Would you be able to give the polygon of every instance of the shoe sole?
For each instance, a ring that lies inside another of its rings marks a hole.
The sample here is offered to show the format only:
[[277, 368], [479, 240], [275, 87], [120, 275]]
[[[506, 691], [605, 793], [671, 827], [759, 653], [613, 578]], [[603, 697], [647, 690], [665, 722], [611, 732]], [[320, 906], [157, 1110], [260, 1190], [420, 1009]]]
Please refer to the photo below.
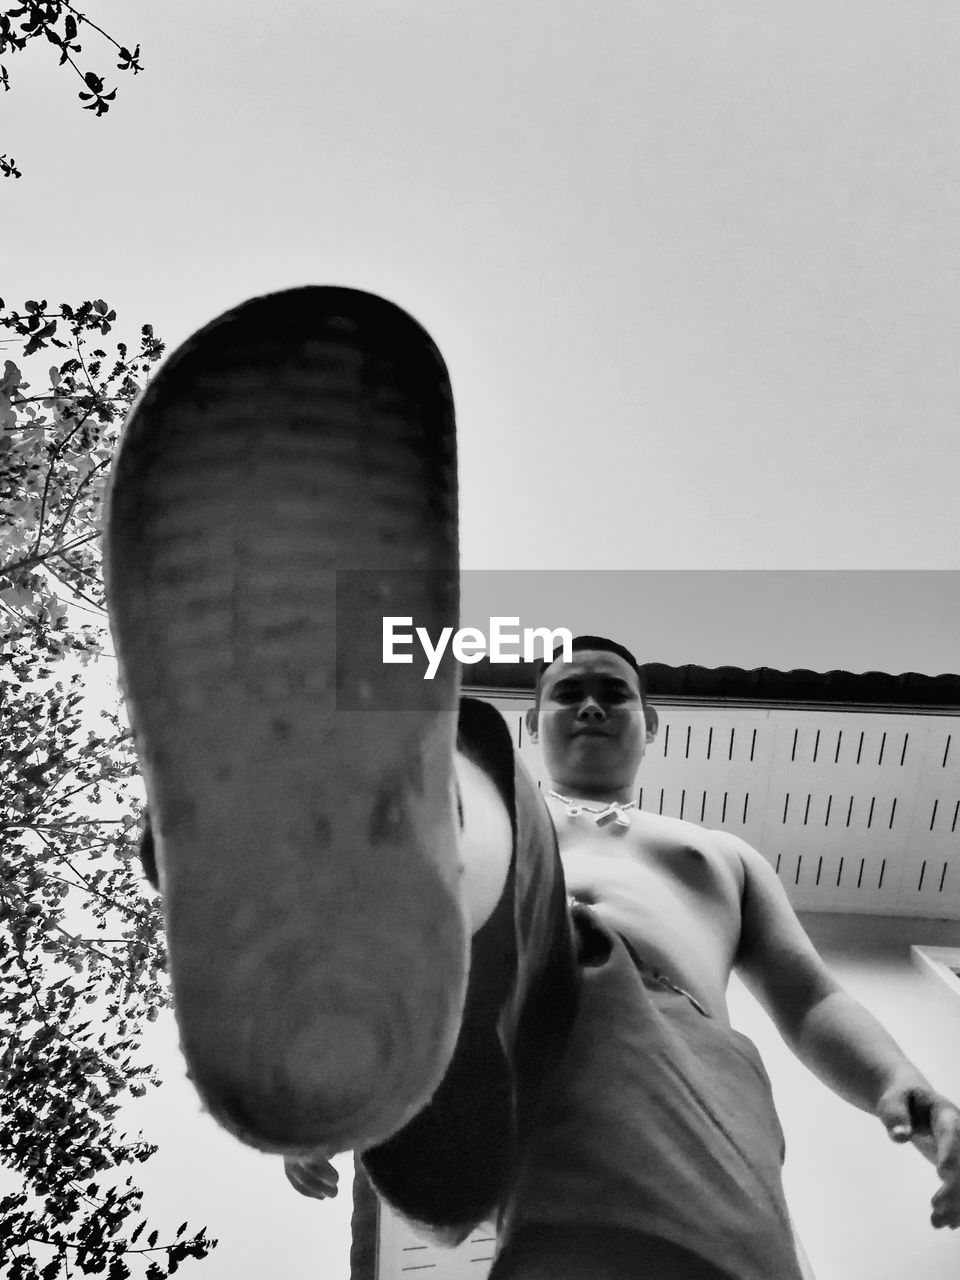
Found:
[[212, 1116], [246, 1143], [275, 1153], [360, 1148], [393, 1134], [427, 1104], [454, 1051], [465, 994], [470, 937], [460, 894], [452, 768], [458, 679], [451, 659], [427, 682], [422, 667], [384, 664], [380, 621], [385, 613], [412, 616], [434, 636], [458, 618], [456, 464], [452, 398], [443, 361], [428, 335], [405, 312], [370, 294], [318, 286], [257, 298], [208, 325], [167, 360], [130, 414], [114, 464], [106, 505], [104, 562], [110, 620], [156, 843], [174, 1003], [189, 1074]]

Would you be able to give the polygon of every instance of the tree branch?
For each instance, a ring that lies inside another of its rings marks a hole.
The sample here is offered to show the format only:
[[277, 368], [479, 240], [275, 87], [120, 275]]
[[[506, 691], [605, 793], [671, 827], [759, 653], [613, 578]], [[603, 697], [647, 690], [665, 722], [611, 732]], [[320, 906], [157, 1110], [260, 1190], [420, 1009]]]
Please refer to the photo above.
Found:
[[72, 540], [59, 548], [51, 547], [41, 552], [33, 552], [22, 558], [0, 566], [0, 577], [8, 577], [18, 571], [23, 572], [43, 563], [50, 555], [62, 553], [94, 540], [100, 536], [99, 529]]
[[[48, 562], [45, 569], [70, 591], [95, 609], [100, 614], [106, 618], [106, 612], [93, 598], [89, 597], [72, 584], [65, 580]], [[90, 574], [81, 567], [73, 565], [60, 551], [54, 551], [47, 554], [53, 558], [62, 560], [65, 564], [75, 572], [96, 581], [94, 575]]]
[[0, 900], [3, 904], [4, 914], [14, 945], [18, 960], [18, 965], [23, 972], [30, 988], [31, 993], [41, 1021], [46, 1025], [47, 1020], [45, 1011], [41, 1005], [37, 988], [28, 959], [27, 959], [23, 942], [13, 928], [12, 922], [14, 918], [1, 882], [0, 884]]
[[83, 490], [93, 478], [109, 466], [112, 459], [107, 458], [102, 460], [86, 474], [78, 485], [69, 503], [66, 513], [63, 517], [53, 537], [54, 546], [66, 527]]
[[77, 18], [78, 22], [83, 23], [93, 28], [119, 51], [122, 47], [115, 39], [91, 20], [84, 14], [79, 11], [67, 0], [61, 0], [63, 7], [71, 12]]
[[69, 886], [99, 898], [133, 919], [140, 919], [141, 913], [136, 909], [128, 906], [109, 895], [103, 893], [86, 882], [85, 878], [81, 876], [66, 858], [61, 858], [80, 879], [81, 884], [48, 871], [41, 872], [44, 878]]
[[[81, 946], [87, 951], [98, 956], [126, 974], [127, 966], [115, 956], [99, 950], [91, 941], [78, 935], [71, 934], [59, 924], [54, 924], [53, 927], [73, 944]], [[107, 940], [112, 942], [117, 940]], [[131, 945], [128, 941], [127, 945]]]

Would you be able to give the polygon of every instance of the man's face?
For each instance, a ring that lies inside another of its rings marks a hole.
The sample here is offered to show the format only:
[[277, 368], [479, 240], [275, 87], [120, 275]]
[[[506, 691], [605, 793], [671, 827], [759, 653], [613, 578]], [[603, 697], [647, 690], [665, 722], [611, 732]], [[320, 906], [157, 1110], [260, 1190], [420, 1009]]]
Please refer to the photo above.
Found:
[[571, 663], [555, 662], [544, 672], [536, 728], [549, 775], [556, 785], [584, 795], [632, 787], [645, 750], [647, 731], [637, 674], [621, 656], [605, 650], [576, 650]]

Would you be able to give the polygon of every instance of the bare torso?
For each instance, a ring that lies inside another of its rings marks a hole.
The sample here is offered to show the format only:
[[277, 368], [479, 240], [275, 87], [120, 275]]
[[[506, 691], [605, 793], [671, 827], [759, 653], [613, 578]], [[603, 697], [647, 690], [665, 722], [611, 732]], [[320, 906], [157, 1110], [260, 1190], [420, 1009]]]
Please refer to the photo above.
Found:
[[588, 814], [569, 818], [564, 803], [551, 797], [547, 801], [555, 826], [569, 894], [592, 905], [601, 919], [628, 938], [643, 961], [695, 996], [711, 1015], [728, 1022], [725, 993], [739, 943], [744, 870], [738, 854], [722, 834], [688, 822], [634, 810], [629, 828], [599, 827]]

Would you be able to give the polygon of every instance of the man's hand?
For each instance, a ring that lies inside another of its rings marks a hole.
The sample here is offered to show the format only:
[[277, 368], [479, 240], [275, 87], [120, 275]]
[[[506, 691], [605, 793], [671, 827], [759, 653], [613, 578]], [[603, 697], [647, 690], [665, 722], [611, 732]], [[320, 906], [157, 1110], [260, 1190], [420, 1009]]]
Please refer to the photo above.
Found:
[[893, 1086], [882, 1095], [877, 1107], [877, 1113], [893, 1140], [899, 1143], [911, 1142], [936, 1168], [942, 1184], [933, 1197], [931, 1221], [934, 1227], [960, 1228], [960, 1110], [951, 1102], [928, 1086], [914, 1083]]
[[304, 1196], [319, 1199], [331, 1198], [337, 1196], [339, 1176], [331, 1161], [324, 1154], [318, 1153], [313, 1155], [297, 1157], [284, 1156], [284, 1165], [286, 1177], [293, 1187]]

